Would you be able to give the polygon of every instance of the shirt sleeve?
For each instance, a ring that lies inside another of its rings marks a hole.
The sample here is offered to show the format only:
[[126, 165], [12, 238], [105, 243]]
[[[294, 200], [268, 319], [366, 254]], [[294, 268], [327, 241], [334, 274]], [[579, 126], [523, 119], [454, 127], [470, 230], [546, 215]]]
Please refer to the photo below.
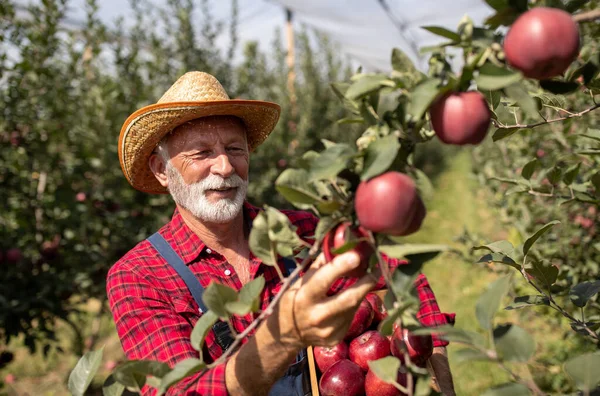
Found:
[[[172, 368], [176, 363], [189, 358], [198, 358], [199, 354], [192, 346], [190, 340], [192, 325], [183, 317], [176, 312], [166, 296], [152, 284], [151, 280], [136, 272], [135, 265], [129, 262], [120, 262], [109, 271], [107, 282], [107, 291], [109, 303], [116, 325], [117, 331], [127, 358], [131, 360], [142, 359], [165, 362]], [[169, 390], [166, 395], [201, 395], [224, 396], [228, 395], [225, 380], [225, 363], [212, 368], [205, 370], [185, 379]], [[155, 395], [157, 390], [146, 385], [142, 390], [142, 395]]]
[[[414, 283], [420, 301], [420, 305], [417, 314], [417, 318], [424, 327], [436, 327], [449, 324], [454, 326], [455, 320], [455, 313], [443, 313], [441, 312], [434, 293], [425, 275], [420, 273]], [[355, 283], [356, 279], [348, 278], [340, 278], [332, 286], [328, 294], [332, 295], [347, 287]], [[392, 259], [383, 255], [384, 260], [388, 262], [391, 272], [399, 266], [407, 264], [405, 260]], [[448, 345], [447, 341], [434, 334], [432, 335], [434, 347], [444, 347]], [[381, 276], [374, 290], [379, 290], [386, 287], [385, 280]]]

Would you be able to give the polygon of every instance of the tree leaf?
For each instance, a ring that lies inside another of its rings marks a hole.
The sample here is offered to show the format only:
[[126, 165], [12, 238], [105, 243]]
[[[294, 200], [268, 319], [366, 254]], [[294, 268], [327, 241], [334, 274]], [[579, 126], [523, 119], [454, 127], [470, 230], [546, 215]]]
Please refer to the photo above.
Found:
[[361, 180], [367, 180], [384, 172], [389, 168], [394, 161], [398, 152], [400, 145], [396, 136], [392, 134], [378, 139], [377, 139], [368, 146], [365, 153], [364, 167], [361, 173]]
[[538, 159], [534, 159], [530, 161], [523, 167], [521, 174], [522, 177], [527, 180], [530, 180], [531, 176], [532, 176], [536, 169], [538, 164]]
[[493, 331], [494, 341], [499, 358], [505, 361], [509, 361], [526, 362], [532, 357], [535, 352], [535, 341], [531, 335], [523, 329], [513, 324], [504, 324], [496, 327]]
[[250, 305], [252, 312], [256, 312], [259, 308], [259, 304], [260, 296], [264, 288], [265, 282], [264, 276], [259, 276], [253, 280], [243, 286], [239, 294], [239, 300]]
[[274, 244], [276, 248], [276, 252], [283, 257], [290, 257], [294, 255], [294, 250], [300, 247], [302, 243], [296, 232], [297, 227], [292, 224], [287, 216], [280, 211], [272, 207], [265, 205], [265, 212], [267, 213], [268, 229], [268, 236], [272, 244]]
[[[385, 75], [379, 74], [375, 74], [371, 75], [363, 75], [349, 87], [345, 94], [345, 98], [352, 100], [356, 100], [377, 90], [387, 81], [387, 85], [389, 85], [390, 81]], [[392, 81], [392, 85], [395, 85]]]
[[574, 82], [561, 81], [557, 80], [541, 80], [540, 83], [541, 88], [554, 94], [565, 94], [573, 92], [579, 88], [579, 84]]
[[586, 281], [578, 284], [572, 287], [569, 292], [569, 296], [574, 305], [578, 307], [583, 307], [587, 304], [588, 300], [597, 294], [600, 290], [600, 279], [595, 281]]
[[439, 87], [441, 80], [436, 78], [431, 78], [423, 81], [416, 86], [411, 95], [408, 107], [408, 112], [416, 119], [420, 119], [425, 113], [429, 107], [441, 91]]
[[492, 140], [495, 142], [509, 137], [517, 133], [527, 130], [528, 129], [524, 129], [517, 127], [514, 127], [510, 128], [499, 128], [495, 130], [492, 136]]
[[326, 234], [328, 232], [335, 226], [340, 222], [332, 217], [321, 217], [317, 226], [315, 230], [315, 239], [320, 242]]
[[533, 245], [540, 237], [551, 229], [554, 225], [559, 224], [561, 223], [557, 219], [546, 224], [537, 231], [530, 237], [526, 240], [523, 246], [523, 254], [527, 254]]
[[320, 180], [328, 180], [336, 177], [339, 172], [346, 168], [346, 166], [349, 160], [354, 157], [356, 151], [346, 144], [337, 144], [323, 151], [318, 157], [311, 161], [309, 175], [309, 181]]
[[581, 163], [577, 163], [566, 170], [563, 177], [563, 181], [567, 186], [572, 184], [579, 173], [580, 167], [581, 167]]
[[400, 369], [400, 360], [393, 356], [389, 356], [376, 360], [368, 361], [368, 365], [370, 370], [381, 380], [386, 383], [392, 384], [397, 381], [398, 370]]
[[114, 376], [111, 374], [105, 381], [102, 387], [103, 396], [120, 396], [124, 393], [125, 387], [124, 385], [115, 380]]
[[192, 331], [191, 336], [191, 342], [192, 346], [195, 350], [200, 352], [200, 359], [203, 360], [202, 351], [203, 346], [206, 336], [212, 327], [218, 319], [218, 315], [210, 310], [203, 313], [196, 323]]
[[391, 62], [393, 70], [404, 73], [418, 73], [418, 71], [411, 60], [403, 51], [398, 48], [392, 49]]
[[585, 391], [589, 391], [595, 388], [600, 382], [600, 353], [596, 352], [592, 353], [589, 353], [578, 356], [571, 359], [565, 363], [564, 368], [565, 372], [573, 379], [579, 389]]
[[498, 11], [502, 10], [510, 6], [508, 0], [485, 0], [486, 3], [495, 10]]
[[528, 396], [531, 394], [529, 390], [525, 385], [518, 383], [507, 383], [498, 385], [488, 389], [481, 396]]
[[226, 303], [235, 301], [239, 298], [237, 292], [232, 288], [215, 282], [211, 282], [204, 292], [202, 297], [203, 301], [209, 310], [214, 312], [219, 318], [226, 318], [229, 316], [225, 305]]
[[521, 108], [525, 113], [534, 118], [539, 118], [538, 110], [538, 106], [535, 99], [529, 94], [522, 84], [514, 84], [503, 88], [507, 96], [518, 103]]
[[443, 325], [445, 326], [433, 327], [426, 327], [414, 330], [412, 334], [419, 335], [436, 334], [441, 338], [449, 341], [482, 348], [485, 347], [485, 339], [481, 334], [463, 329], [456, 328], [451, 325]]
[[483, 294], [479, 298], [476, 305], [476, 316], [481, 327], [486, 330], [491, 328], [493, 319], [499, 308], [501, 302], [508, 292], [511, 280], [511, 275], [500, 278], [493, 282]]
[[225, 308], [226, 308], [228, 312], [234, 315], [245, 315], [252, 311], [252, 307], [253, 306], [248, 303], [241, 301], [235, 301], [233, 302], [228, 302], [225, 304]]
[[479, 69], [479, 73], [475, 78], [478, 89], [485, 90], [499, 90], [510, 86], [522, 80], [523, 76], [518, 72], [505, 68], [497, 66], [491, 63], [487, 63]]
[[434, 188], [433, 184], [429, 178], [424, 172], [417, 168], [415, 168], [413, 172], [414, 176], [413, 178], [417, 186], [420, 196], [426, 201], [434, 196]]
[[185, 360], [178, 362], [169, 373], [163, 376], [158, 391], [157, 396], [163, 395], [169, 388], [185, 378], [202, 370], [206, 367], [205, 363], [198, 359], [190, 358]]
[[379, 250], [388, 256], [394, 258], [405, 258], [412, 255], [427, 253], [438, 253], [446, 251], [450, 249], [450, 247], [446, 245], [422, 244], [397, 244], [393, 245], [380, 245]]
[[156, 361], [144, 360], [132, 360], [124, 363], [116, 368], [113, 372], [114, 379], [123, 385], [128, 389], [138, 391], [146, 384], [146, 378], [150, 375], [161, 379], [164, 376], [170, 371], [170, 367], [165, 363]]
[[480, 90], [480, 91], [485, 97], [492, 111], [496, 110], [496, 109], [499, 105], [501, 101], [502, 96], [501, 91], [495, 90]]
[[527, 295], [515, 297], [513, 303], [504, 308], [507, 310], [511, 310], [518, 309], [531, 306], [540, 305], [549, 305], [549, 301], [548, 297], [541, 295]]
[[488, 250], [494, 253], [501, 253], [505, 255], [510, 257], [514, 255], [514, 246], [509, 241], [503, 240], [499, 240], [501, 241], [497, 241], [484, 245], [476, 246], [471, 249], [474, 250]]
[[481, 257], [476, 263], [487, 263], [491, 262], [509, 265], [510, 266], [518, 270], [522, 267], [518, 264], [510, 257], [501, 253], [490, 253]]
[[69, 375], [68, 384], [68, 390], [75, 396], [83, 396], [93, 379], [100, 366], [102, 360], [104, 347], [98, 349], [100, 350], [87, 352], [84, 356], [80, 358], [76, 365]]
[[468, 361], [470, 362], [475, 361], [493, 361], [488, 355], [483, 352], [479, 350], [468, 348], [461, 348], [463, 349], [456, 350], [452, 353], [454, 360], [458, 363], [462, 363]]
[[313, 205], [320, 201], [320, 198], [316, 190], [309, 181], [309, 175], [307, 171], [303, 169], [290, 169], [285, 170], [276, 180], [275, 185], [278, 192], [288, 201], [298, 207], [305, 209], [307, 205]]
[[252, 228], [249, 237], [249, 246], [254, 255], [260, 259], [264, 263], [268, 265], [275, 265], [276, 263], [273, 257], [272, 247], [268, 232], [269, 228], [267, 214], [262, 210], [252, 222]]
[[443, 27], [439, 26], [422, 26], [421, 28], [426, 30], [436, 35], [447, 38], [456, 42], [460, 42], [461, 38], [459, 34]]
[[556, 185], [559, 183], [562, 177], [563, 173], [562, 168], [559, 166], [555, 166], [549, 170], [546, 174], [546, 178], [547, 177], [551, 184]]

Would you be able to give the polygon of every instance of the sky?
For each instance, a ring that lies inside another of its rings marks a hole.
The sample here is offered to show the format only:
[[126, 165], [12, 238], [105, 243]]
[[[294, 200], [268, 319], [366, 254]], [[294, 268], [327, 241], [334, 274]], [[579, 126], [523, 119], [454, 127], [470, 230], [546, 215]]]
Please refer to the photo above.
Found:
[[[431, 45], [444, 40], [420, 28], [425, 25], [438, 25], [455, 30], [460, 19], [467, 13], [477, 24], [493, 12], [483, 0], [239, 0], [239, 22], [238, 31], [241, 42], [252, 40], [256, 40], [262, 48], [268, 48], [274, 38], [276, 28], [281, 27], [281, 34], [285, 35], [285, 6], [293, 11], [295, 27], [302, 24], [328, 34], [340, 47], [341, 51], [357, 63], [369, 70], [390, 71], [390, 56], [392, 48], [398, 47], [408, 54], [421, 69], [426, 69], [426, 59], [418, 55], [416, 48]], [[127, 0], [98, 0], [100, 5], [99, 16], [105, 22], [110, 23], [120, 16], [131, 22], [132, 13]], [[231, 0], [210, 0], [213, 15], [216, 20], [228, 20], [231, 12]], [[84, 19], [84, 0], [70, 0], [70, 20], [79, 21]], [[227, 42], [227, 35], [222, 35], [220, 45], [225, 46]], [[157, 5], [165, 4], [167, 0], [150, 0]], [[26, 4], [29, 0], [17, 0], [17, 3]]]

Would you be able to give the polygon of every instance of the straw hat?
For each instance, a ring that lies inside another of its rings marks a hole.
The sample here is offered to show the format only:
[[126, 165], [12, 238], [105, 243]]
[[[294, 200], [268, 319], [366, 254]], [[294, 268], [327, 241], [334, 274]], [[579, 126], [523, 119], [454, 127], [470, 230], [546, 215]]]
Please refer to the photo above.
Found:
[[166, 193], [167, 191], [156, 179], [149, 167], [148, 160], [151, 154], [163, 137], [176, 127], [191, 120], [207, 116], [228, 115], [240, 118], [245, 124], [249, 149], [253, 150], [263, 142], [276, 126], [280, 113], [280, 106], [274, 103], [254, 100], [231, 100], [218, 80], [212, 75], [201, 72], [188, 72], [178, 79], [155, 104], [141, 108], [127, 118], [121, 130], [119, 138], [118, 153], [121, 167], [129, 183], [138, 190], [150, 193]]

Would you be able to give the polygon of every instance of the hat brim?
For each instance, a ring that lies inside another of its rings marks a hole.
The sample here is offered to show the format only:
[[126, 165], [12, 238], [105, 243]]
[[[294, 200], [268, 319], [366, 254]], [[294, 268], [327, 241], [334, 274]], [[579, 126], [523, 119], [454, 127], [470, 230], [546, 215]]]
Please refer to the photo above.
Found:
[[226, 115], [238, 117], [243, 121], [247, 130], [248, 147], [252, 151], [266, 139], [276, 126], [280, 115], [280, 106], [274, 103], [254, 100], [227, 100], [225, 101], [190, 102], [174, 102], [150, 105], [140, 109], [131, 115], [125, 122], [121, 130], [119, 138], [118, 155], [123, 172], [129, 182], [134, 188], [147, 193], [164, 194], [168, 191], [160, 184], [151, 171], [148, 164], [149, 157], [163, 137], [179, 125], [197, 118], [209, 116]]

